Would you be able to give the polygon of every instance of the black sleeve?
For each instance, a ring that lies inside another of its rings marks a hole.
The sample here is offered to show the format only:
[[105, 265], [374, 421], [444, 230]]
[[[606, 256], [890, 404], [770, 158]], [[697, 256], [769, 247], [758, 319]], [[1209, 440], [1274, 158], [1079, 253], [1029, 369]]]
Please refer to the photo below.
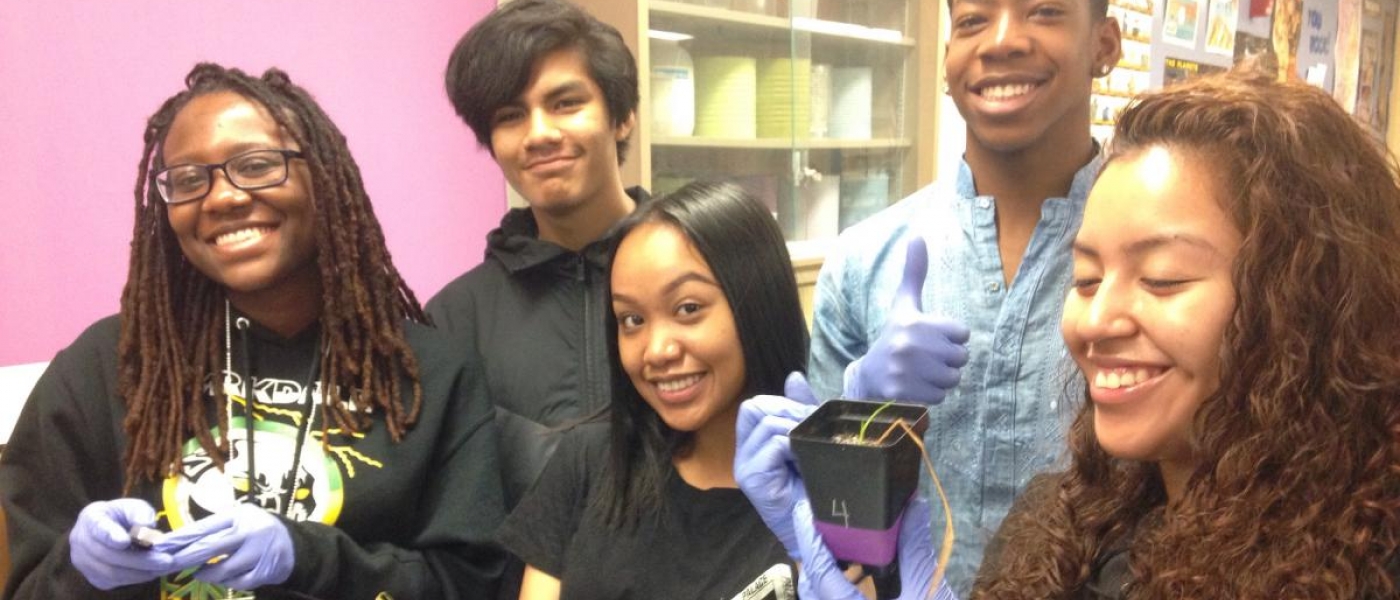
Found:
[[604, 459], [607, 423], [591, 423], [578, 426], [565, 435], [532, 489], [525, 495], [498, 532], [497, 539], [505, 548], [527, 564], [554, 577], [562, 579], [567, 548], [580, 526], [590, 495], [590, 474], [601, 471], [598, 464], [589, 462]]
[[122, 488], [122, 447], [115, 432], [120, 428], [121, 415], [113, 412], [117, 404], [115, 375], [116, 319], [107, 319], [95, 325], [54, 358], [33, 389], [18, 420], [0, 462], [0, 497], [7, 523], [12, 568], [2, 597], [7, 599], [112, 598], [155, 597], [155, 584], [130, 586], [107, 592], [95, 589], [71, 563], [68, 535], [81, 509], [91, 502], [118, 498]]
[[471, 272], [470, 271], [447, 284], [423, 306], [434, 327], [440, 330], [456, 332], [460, 330], [472, 330], [475, 325], [475, 300], [470, 283]]
[[[505, 558], [491, 537], [504, 515], [492, 411], [476, 361], [462, 362], [473, 366], [459, 368], [449, 399], [424, 398], [424, 402], [448, 401], [442, 416], [449, 421], [440, 431], [433, 462], [435, 475], [426, 489], [399, 491], [402, 497], [416, 507], [417, 518], [405, 518], [404, 527], [412, 527], [408, 545], [360, 544], [339, 528], [318, 523], [288, 522], [297, 558], [292, 575], [282, 588], [321, 598], [374, 598], [382, 592], [394, 598], [425, 599], [493, 598]], [[423, 434], [414, 429], [405, 435]]]

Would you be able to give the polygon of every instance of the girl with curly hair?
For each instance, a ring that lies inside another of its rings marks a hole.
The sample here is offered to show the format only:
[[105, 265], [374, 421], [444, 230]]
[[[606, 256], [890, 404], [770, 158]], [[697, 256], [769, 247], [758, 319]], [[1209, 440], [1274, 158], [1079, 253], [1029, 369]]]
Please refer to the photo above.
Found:
[[[1065, 471], [1039, 475], [1032, 481], [990, 544], [973, 591], [974, 600], [1233, 598], [1395, 598], [1400, 567], [1400, 390], [1400, 192], [1395, 165], [1380, 146], [1324, 93], [1304, 84], [1272, 81], [1265, 75], [1239, 72], [1203, 78], [1144, 97], [1123, 114], [1073, 247], [1074, 274], [1061, 325], [1068, 348], [1086, 379], [1086, 398], [1068, 436], [1070, 463]], [[823, 599], [860, 597], [842, 580], [815, 532], [797, 536], [805, 577], [825, 583]], [[901, 539], [901, 569], [934, 572], [926, 525]], [[792, 423], [805, 412], [795, 401], [748, 400], [740, 414]], [[810, 529], [811, 507], [802, 501], [791, 502], [792, 525]], [[743, 488], [755, 502], [773, 502], [772, 486]], [[786, 437], [769, 429], [754, 432], [782, 450]], [[782, 463], [757, 465], [793, 479]], [[921, 586], [901, 597], [924, 597]], [[741, 434], [740, 447], [758, 443]]]
[[1074, 245], [1075, 275], [1062, 320], [1063, 337], [1088, 383], [1087, 400], [1069, 432], [1071, 464], [1066, 472], [1038, 477], [1008, 517], [984, 562], [973, 598], [1391, 598], [1397, 595], [1395, 552], [1400, 539], [1400, 195], [1394, 162], [1328, 95], [1304, 84], [1271, 82], [1262, 75], [1233, 73], [1202, 79], [1143, 98], [1121, 116], [1104, 170], [1089, 197], [1084, 222]]

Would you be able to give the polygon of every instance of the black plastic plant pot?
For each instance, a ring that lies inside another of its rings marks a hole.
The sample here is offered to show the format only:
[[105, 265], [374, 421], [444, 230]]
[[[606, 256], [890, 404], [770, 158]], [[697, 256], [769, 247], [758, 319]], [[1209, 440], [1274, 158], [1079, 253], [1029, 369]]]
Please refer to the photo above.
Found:
[[837, 559], [875, 567], [886, 566], [895, 560], [899, 528], [905, 507], [917, 488], [919, 479], [920, 450], [906, 430], [895, 423], [900, 419], [922, 438], [928, 426], [928, 415], [925, 406], [906, 404], [875, 402], [848, 400], [832, 400], [825, 403], [790, 432], [791, 446], [812, 505], [818, 532]]

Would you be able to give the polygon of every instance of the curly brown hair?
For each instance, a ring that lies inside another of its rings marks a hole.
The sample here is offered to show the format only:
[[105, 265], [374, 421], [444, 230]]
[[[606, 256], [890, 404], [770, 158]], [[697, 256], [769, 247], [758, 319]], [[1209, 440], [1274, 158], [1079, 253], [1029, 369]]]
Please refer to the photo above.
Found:
[[[185, 439], [193, 438], [221, 464], [227, 453], [227, 439], [214, 442], [209, 415], [216, 413], [220, 430], [227, 430], [226, 414], [207, 410], [206, 379], [222, 370], [221, 337], [224, 331], [224, 290], [185, 260], [150, 175], [161, 168], [163, 142], [176, 116], [194, 97], [229, 90], [263, 106], [301, 148], [310, 172], [316, 201], [315, 236], [322, 289], [320, 316], [322, 347], [326, 348], [320, 368], [322, 389], [358, 389], [361, 400], [352, 405], [340, 394], [330, 394], [322, 427], [360, 431], [369, 426], [369, 412], [382, 413], [392, 439], [397, 441], [416, 420], [422, 402], [417, 363], [404, 337], [403, 320], [427, 322], [418, 300], [395, 268], [345, 137], [305, 90], [292, 83], [286, 73], [273, 67], [258, 78], [208, 62], [196, 65], [185, 78], [186, 89], [165, 101], [148, 121], [135, 190], [135, 220], [128, 279], [122, 294], [118, 354], [118, 391], [129, 409], [123, 424], [128, 440], [125, 462], [127, 489], [140, 479], [157, 480], [173, 470]], [[411, 402], [405, 402], [400, 386], [411, 385]]]
[[1232, 271], [1237, 307], [1222, 339], [1222, 383], [1195, 414], [1192, 443], [1199, 463], [1170, 511], [1156, 465], [1116, 459], [1099, 447], [1093, 429], [1093, 405], [1087, 400], [1068, 434], [1072, 465], [1042, 495], [1003, 524], [1004, 547], [1022, 550], [989, 557], [972, 598], [1080, 598], [1095, 570], [1116, 549], [1128, 549], [1131, 575], [1126, 598], [1376, 598], [1397, 596], [1392, 558], [1400, 541], [1400, 191], [1394, 159], [1325, 93], [1300, 83], [1277, 83], [1260, 74], [1236, 72], [1203, 78], [1144, 97], [1122, 114], [1107, 158], [1111, 163], [1158, 145], [1209, 159], [1226, 197], [1219, 199], [1244, 239]]

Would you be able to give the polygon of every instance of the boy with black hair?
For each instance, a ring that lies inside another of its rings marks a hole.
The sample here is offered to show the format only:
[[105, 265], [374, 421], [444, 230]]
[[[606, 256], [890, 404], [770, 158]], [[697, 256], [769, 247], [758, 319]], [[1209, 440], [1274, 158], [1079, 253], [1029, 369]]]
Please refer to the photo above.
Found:
[[[947, 90], [967, 124], [966, 149], [955, 178], [933, 184], [844, 232], [822, 269], [817, 286], [810, 365], [811, 384], [819, 397], [893, 398], [943, 404], [932, 409], [927, 444], [951, 501], [958, 545], [948, 566], [948, 580], [965, 597], [986, 543], [1030, 477], [1048, 465], [1063, 445], [1062, 432], [1075, 408], [1065, 399], [1081, 397], [1071, 386], [1073, 367], [1057, 328], [1071, 276], [1070, 244], [1080, 223], [1085, 199], [1100, 166], [1099, 147], [1090, 134], [1091, 79], [1108, 75], [1121, 54], [1119, 24], [1106, 15], [1106, 0], [950, 0], [951, 32], [944, 61]], [[917, 266], [925, 258], [931, 277]]]
[[635, 60], [617, 30], [572, 4], [559, 0], [515, 0], [489, 14], [460, 38], [446, 69], [446, 90], [459, 116], [472, 128], [481, 147], [488, 149], [510, 184], [530, 206], [510, 210], [489, 236], [485, 261], [449, 284], [425, 306], [437, 326], [453, 331], [463, 349], [483, 358], [490, 396], [496, 406], [507, 507], [511, 509], [538, 476], [557, 443], [559, 433], [550, 428], [587, 416], [607, 405], [611, 387], [606, 345], [605, 269], [610, 260], [610, 229], [647, 196], [640, 188], [624, 189], [619, 169], [634, 125], [639, 93]]

